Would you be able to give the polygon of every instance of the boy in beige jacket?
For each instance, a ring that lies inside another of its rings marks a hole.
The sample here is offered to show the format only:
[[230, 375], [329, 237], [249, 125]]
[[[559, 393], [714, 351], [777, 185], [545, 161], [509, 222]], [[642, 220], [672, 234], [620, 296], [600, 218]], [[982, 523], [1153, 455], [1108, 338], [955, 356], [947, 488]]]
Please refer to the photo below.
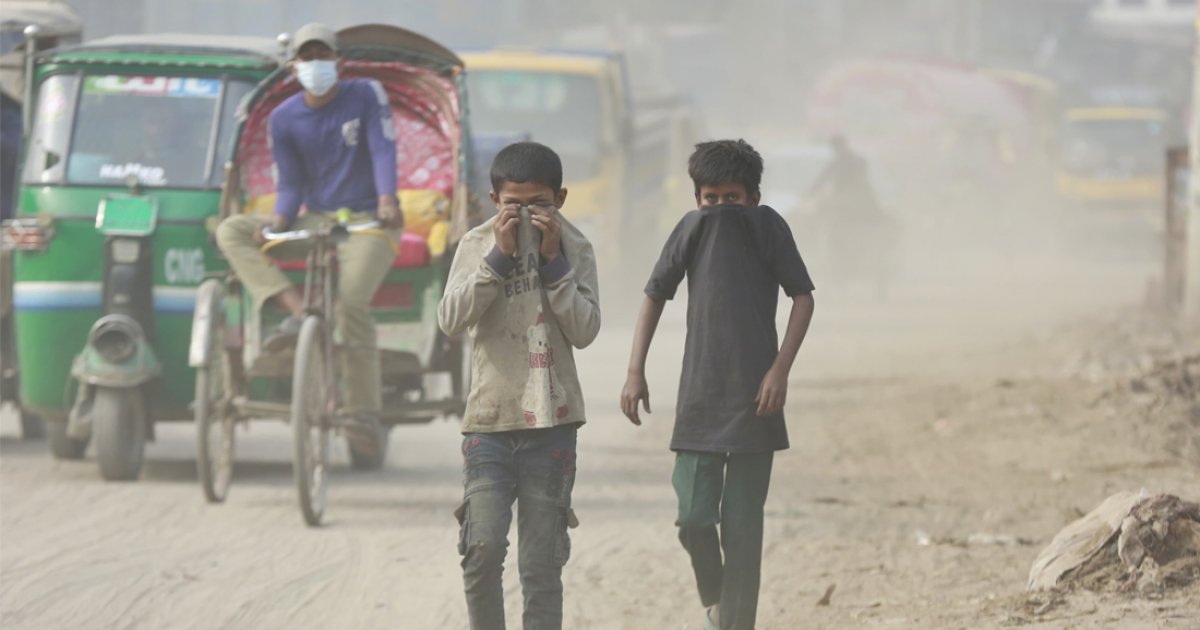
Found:
[[517, 502], [519, 567], [525, 602], [523, 620], [525, 630], [560, 629], [562, 624], [562, 568], [571, 553], [567, 528], [576, 524], [570, 505], [576, 467], [576, 431], [586, 419], [572, 348], [584, 348], [594, 340], [601, 326], [594, 251], [584, 235], [559, 214], [568, 193], [562, 186], [562, 161], [551, 149], [531, 141], [505, 147], [496, 157], [491, 168], [492, 200], [499, 214], [467, 234], [459, 244], [439, 311], [439, 324], [447, 334], [468, 333], [472, 339], [472, 385], [463, 422], [464, 501], [456, 514], [462, 529], [459, 543], [471, 629], [476, 630], [504, 629], [502, 575], [513, 504]]

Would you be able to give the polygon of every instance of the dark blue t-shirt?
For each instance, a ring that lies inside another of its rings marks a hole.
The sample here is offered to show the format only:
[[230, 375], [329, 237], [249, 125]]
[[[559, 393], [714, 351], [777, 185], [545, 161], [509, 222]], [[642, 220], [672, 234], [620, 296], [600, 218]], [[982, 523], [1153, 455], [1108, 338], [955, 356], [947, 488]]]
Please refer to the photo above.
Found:
[[396, 193], [396, 133], [386, 93], [378, 80], [351, 79], [339, 81], [336, 98], [325, 106], [315, 109], [308, 106], [302, 92], [290, 98], [270, 114], [270, 135], [276, 167], [278, 194], [275, 213], [295, 219], [302, 203], [313, 212], [330, 212], [345, 207], [355, 211], [375, 211], [381, 194]]
[[687, 337], [671, 449], [731, 453], [769, 452], [789, 447], [783, 412], [764, 417], [757, 416], [755, 398], [762, 381], [779, 352], [775, 320], [780, 286], [790, 298], [815, 290], [786, 221], [770, 207], [712, 206], [687, 213], [671, 233], [644, 292], [657, 300], [671, 300], [685, 275], [688, 281]]

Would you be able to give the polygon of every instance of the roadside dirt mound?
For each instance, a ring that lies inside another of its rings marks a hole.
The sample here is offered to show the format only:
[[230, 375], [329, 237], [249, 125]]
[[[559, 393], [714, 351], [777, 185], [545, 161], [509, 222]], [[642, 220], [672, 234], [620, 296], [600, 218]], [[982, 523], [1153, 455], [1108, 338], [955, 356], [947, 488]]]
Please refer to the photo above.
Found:
[[1098, 386], [1102, 390], [1091, 406], [1104, 412], [1116, 435], [1122, 435], [1150, 453], [1166, 453], [1200, 467], [1200, 348], [1195, 331], [1185, 330], [1171, 321], [1146, 312], [1127, 313], [1102, 325], [1081, 331], [1086, 339], [1073, 341], [1084, 348], [1069, 361], [1065, 372]]
[[1166, 494], [1143, 497], [1126, 492], [1113, 495], [1092, 512], [1064, 528], [1038, 557], [1030, 573], [1028, 588], [1032, 591], [1060, 588], [1079, 588], [1100, 592], [1136, 593], [1146, 595], [1162, 594], [1165, 590], [1184, 587], [1200, 582], [1200, 505]]
[[1145, 434], [1152, 438], [1162, 450], [1200, 466], [1200, 353], [1161, 362], [1143, 375], [1130, 380], [1128, 384], [1127, 403], [1134, 411]]

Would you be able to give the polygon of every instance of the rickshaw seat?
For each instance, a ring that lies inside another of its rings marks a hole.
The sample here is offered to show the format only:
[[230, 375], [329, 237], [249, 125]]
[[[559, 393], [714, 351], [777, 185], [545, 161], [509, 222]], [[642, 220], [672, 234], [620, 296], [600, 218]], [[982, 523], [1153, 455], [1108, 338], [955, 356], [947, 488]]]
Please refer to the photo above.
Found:
[[[404, 232], [401, 239], [400, 248], [400, 254], [393, 258], [391, 269], [421, 268], [430, 264], [431, 258], [429, 246], [425, 238], [416, 233]], [[304, 271], [306, 267], [306, 260], [302, 258], [297, 260], [276, 261], [276, 265], [283, 271]]]

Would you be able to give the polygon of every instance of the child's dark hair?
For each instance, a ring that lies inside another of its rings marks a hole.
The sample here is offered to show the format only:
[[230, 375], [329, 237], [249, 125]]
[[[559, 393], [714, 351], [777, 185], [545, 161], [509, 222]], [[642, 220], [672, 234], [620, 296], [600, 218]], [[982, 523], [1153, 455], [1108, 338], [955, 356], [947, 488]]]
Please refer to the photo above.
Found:
[[758, 193], [764, 166], [762, 157], [751, 145], [742, 139], [709, 141], [697, 144], [688, 162], [688, 171], [698, 195], [702, 186], [714, 186], [731, 183], [739, 183], [745, 186], [747, 193], [752, 195]]
[[535, 142], [525, 141], [511, 144], [500, 151], [494, 159], [490, 171], [490, 178], [493, 191], [499, 193], [505, 182], [526, 183], [530, 182], [547, 186], [557, 192], [562, 187], [563, 173], [561, 158], [547, 146]]

